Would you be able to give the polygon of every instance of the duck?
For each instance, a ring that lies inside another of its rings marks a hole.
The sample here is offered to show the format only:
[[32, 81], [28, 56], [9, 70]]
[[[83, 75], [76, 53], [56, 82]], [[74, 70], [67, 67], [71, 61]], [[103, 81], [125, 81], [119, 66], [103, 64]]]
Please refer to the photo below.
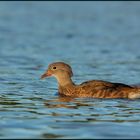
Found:
[[102, 80], [92, 80], [84, 82], [80, 84], [75, 84], [72, 80], [73, 73], [72, 69], [70, 65], [64, 62], [56, 62], [49, 64], [47, 69], [44, 74], [41, 75], [41, 79], [44, 79], [50, 77], [55, 77], [57, 81], [58, 85], [58, 92], [61, 97], [83, 98], [85, 97], [88, 98], [122, 98], [135, 99], [140, 98], [140, 88], [136, 86], [127, 85], [127, 84], [111, 82]]

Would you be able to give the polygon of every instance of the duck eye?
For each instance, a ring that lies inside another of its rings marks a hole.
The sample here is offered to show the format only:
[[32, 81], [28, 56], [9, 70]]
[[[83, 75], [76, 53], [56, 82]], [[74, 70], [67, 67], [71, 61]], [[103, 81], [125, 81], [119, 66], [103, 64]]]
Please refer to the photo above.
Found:
[[56, 67], [53, 67], [53, 69], [56, 69]]

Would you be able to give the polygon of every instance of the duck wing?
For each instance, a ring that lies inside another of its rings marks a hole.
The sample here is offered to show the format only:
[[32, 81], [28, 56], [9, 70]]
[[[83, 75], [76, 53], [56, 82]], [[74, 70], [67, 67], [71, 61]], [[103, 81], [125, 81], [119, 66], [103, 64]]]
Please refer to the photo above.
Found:
[[97, 98], [124, 98], [128, 97], [128, 92], [132, 89], [134, 88], [130, 86], [122, 83], [113, 83], [105, 81], [99, 80], [91, 80], [93, 81], [88, 81], [81, 84], [80, 84], [78, 89], [80, 89], [79, 93], [84, 96], [84, 95], [87, 96], [92, 97], [90, 96]]

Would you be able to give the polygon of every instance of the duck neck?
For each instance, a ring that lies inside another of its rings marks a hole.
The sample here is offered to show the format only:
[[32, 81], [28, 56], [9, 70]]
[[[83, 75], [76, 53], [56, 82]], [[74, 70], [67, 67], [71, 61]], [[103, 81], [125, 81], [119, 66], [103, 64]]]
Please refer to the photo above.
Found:
[[64, 87], [68, 85], [74, 85], [73, 81], [72, 80], [69, 76], [63, 76], [63, 75], [60, 77], [56, 77], [56, 78], [58, 82], [59, 87]]
[[66, 78], [62, 79], [63, 78], [59, 79], [58, 84], [58, 90], [60, 95], [65, 96], [71, 96], [73, 92], [74, 87], [75, 89], [75, 84], [73, 82], [71, 78], [64, 79]]

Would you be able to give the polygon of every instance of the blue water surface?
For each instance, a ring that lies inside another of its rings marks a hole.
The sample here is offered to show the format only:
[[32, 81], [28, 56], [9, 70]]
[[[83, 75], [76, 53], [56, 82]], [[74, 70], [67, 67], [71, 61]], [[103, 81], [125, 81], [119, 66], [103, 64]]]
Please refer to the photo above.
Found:
[[95, 79], [105, 80], [113, 82], [121, 82], [127, 84], [135, 84], [140, 83], [140, 2], [126, 1], [105, 1], [92, 1], [88, 2], [84, 1], [75, 2], [69, 1], [65, 2], [49, 1], [23, 1], [7, 2], [1, 1], [0, 4], [0, 138], [74, 138], [123, 138], [140, 138], [140, 100], [116, 99], [94, 99], [78, 98], [74, 99], [60, 98], [57, 93], [57, 83], [55, 79], [51, 78], [44, 80], [40, 80], [40, 77], [47, 68], [48, 64], [57, 61], [63, 61], [71, 65], [74, 74], [73, 81], [78, 84], [84, 81]]

